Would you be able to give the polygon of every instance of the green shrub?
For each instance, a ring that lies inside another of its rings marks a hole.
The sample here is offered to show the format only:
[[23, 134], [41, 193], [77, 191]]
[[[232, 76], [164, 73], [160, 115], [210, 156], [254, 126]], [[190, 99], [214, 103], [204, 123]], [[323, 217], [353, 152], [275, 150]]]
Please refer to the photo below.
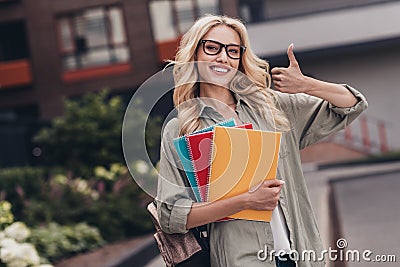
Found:
[[[109, 169], [100, 166], [95, 169], [96, 176], [84, 179], [66, 174], [60, 170], [46, 173], [46, 169], [36, 168], [7, 169], [0, 171], [0, 185], [4, 198], [13, 204], [13, 211], [16, 220], [25, 222], [28, 226], [33, 227], [54, 222], [65, 225], [75, 224], [79, 222], [86, 222], [90, 225], [96, 226], [107, 241], [114, 241], [142, 234], [152, 230], [152, 225], [146, 211], [146, 205], [151, 199], [137, 185], [131, 177], [126, 167], [120, 164], [112, 164]], [[146, 166], [147, 172], [139, 174], [147, 181], [156, 182], [156, 174]]]
[[42, 267], [53, 267], [52, 265], [46, 264], [42, 265], [41, 263], [48, 263], [48, 258], [40, 257], [34, 244], [29, 243], [28, 240], [31, 234], [31, 230], [22, 222], [18, 221], [14, 222], [11, 210], [12, 205], [6, 201], [0, 201], [0, 266], [19, 266]]
[[39, 197], [42, 190], [43, 183], [47, 178], [47, 172], [45, 168], [37, 167], [14, 167], [12, 168], [0, 169], [0, 191], [3, 199], [7, 199], [12, 203], [13, 207], [13, 212], [16, 218], [18, 219], [22, 217], [22, 212], [25, 205], [24, 200], [27, 198], [31, 198], [35, 199]]
[[81, 223], [71, 226], [62, 226], [56, 223], [51, 223], [44, 227], [36, 227], [31, 230], [30, 242], [34, 244], [41, 256], [46, 258], [53, 262], [59, 261], [60, 259], [70, 257], [79, 253], [86, 252], [101, 247], [105, 242], [97, 228], [90, 226], [85, 223]]
[[[85, 94], [80, 100], [65, 100], [64, 105], [64, 116], [52, 121], [51, 127], [45, 127], [40, 130], [33, 140], [42, 150], [42, 163], [51, 166], [63, 166], [65, 169], [73, 171], [74, 174], [85, 178], [93, 175], [92, 170], [97, 166], [107, 166], [112, 163], [116, 162], [120, 163], [124, 162], [122, 150], [122, 124], [125, 110], [125, 106], [120, 97], [115, 96], [110, 98], [107, 91], [104, 90], [99, 93], [91, 93]], [[146, 135], [146, 139], [147, 147], [152, 158], [158, 158], [161, 121], [159, 117], [150, 117], [147, 122]], [[135, 109], [133, 114], [129, 114], [135, 119], [131, 121], [128, 127], [135, 129], [132, 133], [132, 149], [138, 149], [138, 144], [137, 140], [144, 140], [145, 137], [144, 132], [137, 130], [139, 125], [144, 125], [147, 117], [145, 113], [139, 109]]]
[[118, 193], [114, 194], [108, 194], [103, 198], [98, 201], [94, 201], [86, 211], [88, 214], [86, 218], [89, 224], [95, 225], [101, 230], [102, 234], [107, 241], [114, 241], [124, 239], [128, 237], [135, 236], [148, 232], [153, 229], [152, 223], [146, 211], [146, 205], [150, 200], [147, 195], [140, 191], [131, 179], [124, 180], [120, 180], [121, 182], [120, 186], [122, 187]]

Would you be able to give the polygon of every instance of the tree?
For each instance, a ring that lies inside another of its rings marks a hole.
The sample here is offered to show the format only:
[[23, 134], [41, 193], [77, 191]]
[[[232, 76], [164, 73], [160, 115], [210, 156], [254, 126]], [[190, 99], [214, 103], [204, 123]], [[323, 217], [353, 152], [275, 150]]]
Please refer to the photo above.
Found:
[[[112, 163], [124, 163], [121, 142], [121, 138], [122, 124], [125, 108], [120, 97], [108, 98], [108, 92], [104, 90], [99, 93], [89, 93], [85, 95], [79, 100], [64, 100], [65, 112], [63, 117], [54, 119], [51, 126], [41, 129], [38, 134], [34, 137], [34, 141], [42, 150], [42, 160], [44, 164], [54, 166], [63, 166], [72, 171], [77, 175], [81, 175], [87, 177], [91, 175], [95, 166], [108, 166]], [[145, 113], [137, 109], [134, 114], [135, 120], [130, 127], [137, 125], [143, 124], [146, 119]], [[135, 136], [132, 141], [144, 139], [144, 132], [136, 131]], [[154, 147], [149, 150], [156, 150], [157, 142], [153, 140], [159, 138], [153, 136], [149, 143]], [[158, 128], [157, 123], [150, 123], [148, 124]]]

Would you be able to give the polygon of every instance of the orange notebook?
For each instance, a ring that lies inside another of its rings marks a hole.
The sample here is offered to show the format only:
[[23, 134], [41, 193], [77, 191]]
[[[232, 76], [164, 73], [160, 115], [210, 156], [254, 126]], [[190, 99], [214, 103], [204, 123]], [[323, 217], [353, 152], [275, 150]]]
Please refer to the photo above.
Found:
[[[248, 191], [253, 187], [258, 185], [266, 179], [272, 179], [276, 178], [281, 137], [281, 133], [256, 130], [242, 129], [215, 126], [214, 132], [212, 150], [212, 159], [210, 173], [208, 197], [208, 201], [214, 201], [231, 197]], [[230, 216], [231, 218], [262, 221], [271, 221], [272, 211], [244, 210]]]

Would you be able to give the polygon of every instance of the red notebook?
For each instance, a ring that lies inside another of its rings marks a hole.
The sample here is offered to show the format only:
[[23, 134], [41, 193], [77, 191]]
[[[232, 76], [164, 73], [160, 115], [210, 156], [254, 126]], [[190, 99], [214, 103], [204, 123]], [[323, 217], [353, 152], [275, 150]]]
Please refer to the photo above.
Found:
[[[190, 157], [192, 163], [195, 176], [202, 201], [207, 203], [208, 190], [209, 174], [211, 162], [211, 148], [213, 136], [213, 131], [210, 131], [186, 136], [187, 143]], [[252, 124], [250, 123], [234, 126], [236, 128], [252, 129]]]

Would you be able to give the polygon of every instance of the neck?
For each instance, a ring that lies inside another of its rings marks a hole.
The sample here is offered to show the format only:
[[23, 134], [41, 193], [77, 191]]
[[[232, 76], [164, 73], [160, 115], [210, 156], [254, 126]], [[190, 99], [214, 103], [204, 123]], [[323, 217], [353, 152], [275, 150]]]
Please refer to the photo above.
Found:
[[235, 99], [229, 89], [219, 86], [203, 83], [201, 84], [200, 85], [200, 97], [210, 98], [218, 100], [227, 105], [230, 105], [235, 104]]

